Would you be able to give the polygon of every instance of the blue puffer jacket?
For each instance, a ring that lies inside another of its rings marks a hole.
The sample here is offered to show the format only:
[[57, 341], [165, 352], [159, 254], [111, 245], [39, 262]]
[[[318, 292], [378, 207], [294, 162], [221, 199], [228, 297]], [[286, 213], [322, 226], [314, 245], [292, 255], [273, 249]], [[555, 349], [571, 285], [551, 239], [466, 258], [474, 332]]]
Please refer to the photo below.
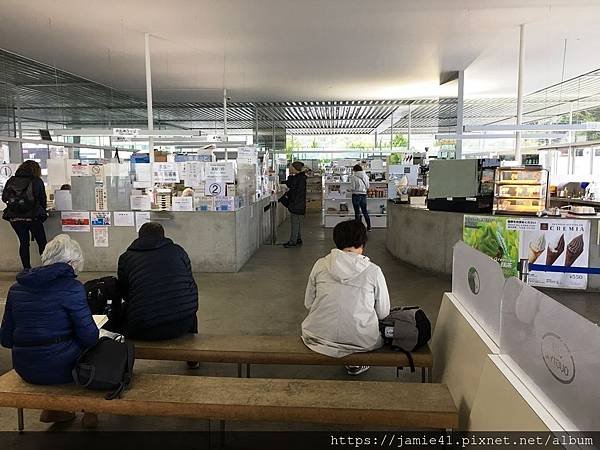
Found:
[[[82, 350], [91, 346], [97, 341], [99, 333], [87, 304], [84, 287], [77, 279], [71, 266], [64, 262], [22, 271], [17, 277], [17, 283], [10, 288], [0, 331], [1, 345], [12, 349], [12, 357], [15, 370], [25, 381], [36, 384], [59, 384], [73, 382], [71, 372]], [[67, 338], [59, 343], [47, 343], [58, 338]], [[37, 343], [45, 343], [45, 345], [33, 345]]]

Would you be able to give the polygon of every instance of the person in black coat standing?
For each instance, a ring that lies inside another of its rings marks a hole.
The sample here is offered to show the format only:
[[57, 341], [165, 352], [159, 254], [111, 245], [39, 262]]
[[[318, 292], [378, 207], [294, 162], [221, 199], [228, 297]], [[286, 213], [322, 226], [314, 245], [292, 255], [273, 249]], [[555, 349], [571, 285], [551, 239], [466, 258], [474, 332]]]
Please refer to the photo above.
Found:
[[44, 183], [41, 177], [41, 167], [36, 161], [28, 160], [20, 165], [14, 176], [7, 180], [2, 193], [2, 201], [7, 204], [3, 214], [3, 219], [9, 221], [19, 240], [19, 254], [24, 269], [31, 269], [30, 254], [30, 235], [37, 243], [40, 255], [42, 254], [47, 243], [47, 239], [43, 223], [47, 218], [47, 201]]
[[161, 224], [153, 222], [143, 224], [139, 231], [139, 236], [120, 257], [118, 263], [118, 283], [119, 291], [125, 302], [119, 327], [124, 335], [133, 339], [150, 340], [162, 340], [176, 338], [188, 333], [197, 333], [198, 290], [193, 275], [189, 257], [183, 248], [164, 236], [164, 230]]
[[284, 244], [284, 248], [292, 248], [302, 244], [302, 239], [301, 234], [303, 217], [306, 213], [306, 194], [307, 178], [303, 170], [305, 165], [299, 161], [294, 161], [290, 167], [290, 174], [287, 180], [282, 184], [286, 184], [288, 188], [287, 194], [287, 207], [290, 213], [291, 229], [290, 240]]

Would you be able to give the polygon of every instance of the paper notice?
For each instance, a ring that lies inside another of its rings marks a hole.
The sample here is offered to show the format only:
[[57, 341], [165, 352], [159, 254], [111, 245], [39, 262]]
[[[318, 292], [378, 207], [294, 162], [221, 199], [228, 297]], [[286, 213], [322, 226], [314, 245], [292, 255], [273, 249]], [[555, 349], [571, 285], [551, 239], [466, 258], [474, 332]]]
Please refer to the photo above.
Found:
[[90, 166], [87, 164], [76, 163], [71, 165], [71, 176], [90, 176]]
[[98, 186], [96, 187], [95, 188], [95, 198], [96, 210], [100, 211], [104, 211], [108, 210], [107, 201], [107, 197], [106, 190], [102, 187]]
[[97, 182], [104, 182], [104, 166], [100, 164], [94, 164], [90, 166], [90, 175], [94, 176], [95, 177]]
[[135, 173], [136, 181], [141, 182], [151, 182], [151, 164], [147, 163], [136, 163], [134, 167], [135, 167]]
[[71, 191], [67, 190], [57, 190], [54, 194], [54, 206], [57, 211], [72, 211], [72, 196]]
[[171, 211], [193, 211], [193, 197], [172, 197], [172, 202]]
[[104, 227], [93, 227], [93, 231], [94, 247], [109, 247], [108, 232], [108, 228]]
[[135, 213], [136, 231], [139, 232], [140, 227], [145, 223], [150, 222], [150, 213], [151, 212], [147, 211], [139, 212], [139, 211]]
[[165, 163], [153, 163], [154, 181], [158, 183], [178, 183], [180, 180], [178, 168], [176, 163]]
[[90, 232], [90, 217], [89, 212], [61, 212], [61, 219], [62, 231], [69, 232]]
[[147, 195], [130, 195], [130, 206], [132, 210], [151, 210], [151, 197]]
[[134, 220], [135, 220], [134, 216], [134, 212], [130, 211], [125, 211], [121, 212], [115, 211], [113, 214], [113, 225], [120, 227], [132, 227], [135, 225]]

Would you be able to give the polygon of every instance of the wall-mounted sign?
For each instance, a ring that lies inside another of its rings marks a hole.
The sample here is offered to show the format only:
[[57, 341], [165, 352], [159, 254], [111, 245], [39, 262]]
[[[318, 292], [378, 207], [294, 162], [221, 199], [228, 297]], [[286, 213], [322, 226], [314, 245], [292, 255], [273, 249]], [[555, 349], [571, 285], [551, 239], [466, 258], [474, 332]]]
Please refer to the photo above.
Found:
[[112, 132], [113, 136], [138, 136], [140, 131], [140, 129], [134, 128], [113, 128]]

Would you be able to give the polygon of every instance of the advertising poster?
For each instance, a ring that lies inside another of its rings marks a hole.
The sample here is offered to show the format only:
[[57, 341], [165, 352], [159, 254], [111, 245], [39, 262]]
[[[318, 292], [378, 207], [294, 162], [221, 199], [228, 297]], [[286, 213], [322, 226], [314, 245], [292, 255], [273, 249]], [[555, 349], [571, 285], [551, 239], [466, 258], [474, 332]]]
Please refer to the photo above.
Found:
[[91, 225], [94, 227], [103, 227], [111, 225], [111, 217], [110, 212], [106, 211], [95, 211], [90, 213], [91, 215]]
[[109, 247], [108, 232], [109, 234], [108, 228], [104, 227], [93, 227], [93, 233], [94, 247]]
[[506, 217], [465, 215], [463, 226], [463, 241], [468, 245], [482, 252], [498, 262], [503, 270], [505, 277], [518, 276], [519, 242], [519, 231], [508, 229]]
[[588, 267], [589, 259], [590, 222], [586, 220], [568, 219], [519, 219], [517, 220], [509, 220], [508, 228], [521, 232], [519, 258], [528, 259], [530, 265], [539, 266], [560, 267], [564, 268], [565, 272], [547, 272], [543, 270], [531, 270], [529, 275], [528, 284], [533, 286], [572, 289], [587, 289], [587, 274], [569, 273], [569, 269], [575, 267]]
[[89, 212], [61, 212], [61, 219], [62, 231], [67, 232], [90, 232], [90, 216]]

